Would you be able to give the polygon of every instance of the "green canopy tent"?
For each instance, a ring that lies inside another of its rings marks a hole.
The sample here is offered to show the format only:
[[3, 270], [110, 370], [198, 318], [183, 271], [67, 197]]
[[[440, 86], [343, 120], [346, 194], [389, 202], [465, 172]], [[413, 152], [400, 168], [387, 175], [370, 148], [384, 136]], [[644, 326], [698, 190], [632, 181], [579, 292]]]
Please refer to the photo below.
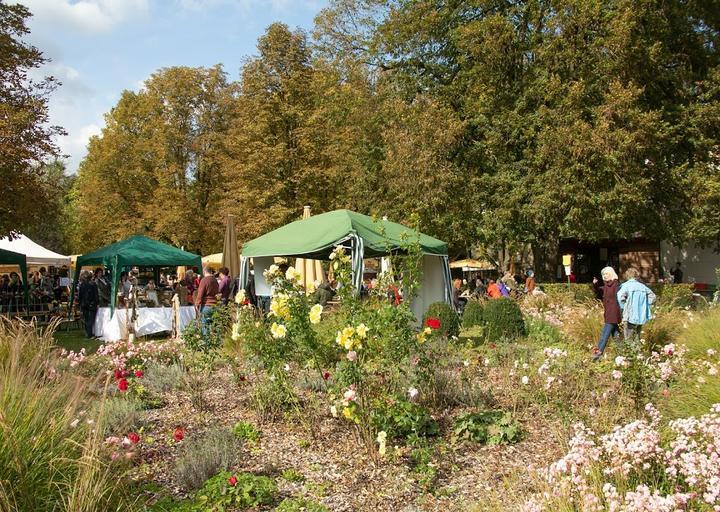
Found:
[[[103, 266], [112, 268], [111, 285], [111, 316], [114, 311], [117, 294], [117, 286], [122, 268], [134, 266], [152, 267], [173, 266], [193, 266], [202, 267], [201, 256], [178, 249], [172, 246], [144, 236], [138, 235], [101, 248], [93, 252], [79, 256], [76, 262], [76, 269], [73, 283], [77, 283], [81, 268], [85, 266]], [[73, 296], [75, 291], [73, 286]]]
[[244, 286], [248, 278], [248, 258], [254, 258], [256, 294], [263, 295], [269, 290], [262, 276], [263, 269], [271, 263], [270, 257], [290, 256], [314, 259], [327, 259], [336, 246], [343, 245], [349, 248], [352, 256], [353, 282], [357, 290], [361, 286], [363, 271], [363, 259], [381, 257], [402, 252], [409, 243], [418, 242], [423, 256], [423, 274], [419, 296], [413, 301], [413, 311], [421, 316], [425, 306], [432, 302], [445, 300], [451, 304], [451, 286], [446, 243], [402, 225], [386, 220], [377, 220], [359, 213], [344, 209], [329, 212], [293, 222], [246, 243], [242, 249], [241, 285]]
[[26, 255], [8, 250], [0, 249], [0, 264], [5, 265], [17, 265], [20, 270], [21, 281], [23, 282], [25, 305], [28, 306], [28, 281], [27, 283], [28, 275], [27, 270]]

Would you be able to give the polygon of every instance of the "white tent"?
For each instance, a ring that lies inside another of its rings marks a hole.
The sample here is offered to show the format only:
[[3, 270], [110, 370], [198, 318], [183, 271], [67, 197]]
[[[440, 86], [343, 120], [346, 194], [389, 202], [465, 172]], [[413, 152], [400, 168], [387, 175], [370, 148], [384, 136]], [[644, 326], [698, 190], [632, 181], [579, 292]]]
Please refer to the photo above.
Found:
[[0, 239], [0, 248], [22, 254], [26, 256], [27, 266], [55, 266], [70, 265], [70, 257], [59, 254], [47, 249], [36, 243], [24, 235], [17, 235], [15, 239], [4, 238]]

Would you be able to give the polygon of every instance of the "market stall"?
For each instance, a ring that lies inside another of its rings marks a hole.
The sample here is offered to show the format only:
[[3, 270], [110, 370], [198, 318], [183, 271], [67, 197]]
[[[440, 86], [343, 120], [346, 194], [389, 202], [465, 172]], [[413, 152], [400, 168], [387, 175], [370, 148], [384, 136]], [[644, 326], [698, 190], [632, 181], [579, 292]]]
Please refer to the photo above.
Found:
[[[0, 239], [0, 249], [10, 251], [24, 255], [26, 259], [26, 263], [27, 267], [33, 268], [55, 266], [53, 267], [69, 266], [71, 261], [69, 256], [65, 256], [54, 252], [36, 243], [25, 235], [20, 234], [15, 236], [11, 239], [8, 237]], [[28, 273], [24, 271], [24, 277]]]
[[0, 265], [15, 269], [20, 272], [23, 285], [21, 293], [13, 292], [8, 292], [0, 294], [0, 312], [19, 311], [21, 304], [27, 306], [28, 301], [27, 272], [26, 255], [7, 250], [0, 249]]
[[410, 307], [419, 320], [431, 303], [441, 301], [452, 303], [451, 286], [446, 243], [385, 219], [379, 220], [348, 210], [337, 210], [303, 219], [274, 230], [245, 244], [242, 251], [241, 278], [242, 287], [247, 282], [249, 271], [248, 259], [252, 257], [254, 261], [255, 293], [260, 296], [270, 294], [270, 288], [263, 276], [264, 270], [271, 265], [274, 257], [293, 257], [326, 260], [336, 246], [341, 245], [347, 248], [352, 257], [353, 275], [353, 284], [358, 291], [362, 283], [364, 258], [376, 258], [404, 252], [409, 243], [417, 242], [423, 255], [421, 284], [420, 289]]
[[[107, 342], [125, 338], [130, 331], [137, 335], [146, 335], [165, 331], [180, 330], [195, 317], [194, 306], [179, 306], [179, 314], [173, 315], [173, 306], [158, 306], [158, 301], [149, 301], [149, 288], [135, 283], [129, 297], [120, 284], [120, 274], [134, 267], [154, 268], [157, 273], [161, 267], [168, 267], [184, 265], [201, 267], [201, 257], [147, 237], [138, 235], [77, 257], [74, 283], [79, 281], [80, 268], [88, 266], [104, 266], [110, 273], [110, 303], [108, 307], [99, 307], [94, 327], [94, 334]], [[177, 316], [179, 325], [174, 325], [174, 320]]]

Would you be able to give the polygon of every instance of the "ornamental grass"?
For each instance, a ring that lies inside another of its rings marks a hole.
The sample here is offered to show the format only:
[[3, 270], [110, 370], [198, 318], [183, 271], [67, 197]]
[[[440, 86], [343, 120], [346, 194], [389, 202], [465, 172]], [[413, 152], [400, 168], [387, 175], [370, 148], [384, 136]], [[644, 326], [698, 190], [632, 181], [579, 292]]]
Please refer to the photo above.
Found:
[[0, 511], [87, 511], [128, 510], [131, 506], [123, 499], [119, 465], [109, 465], [102, 456], [102, 407], [100, 415], [93, 417], [89, 412], [89, 383], [78, 377], [57, 374], [52, 367], [52, 351], [54, 324], [40, 331], [33, 323], [13, 322], [0, 319]]

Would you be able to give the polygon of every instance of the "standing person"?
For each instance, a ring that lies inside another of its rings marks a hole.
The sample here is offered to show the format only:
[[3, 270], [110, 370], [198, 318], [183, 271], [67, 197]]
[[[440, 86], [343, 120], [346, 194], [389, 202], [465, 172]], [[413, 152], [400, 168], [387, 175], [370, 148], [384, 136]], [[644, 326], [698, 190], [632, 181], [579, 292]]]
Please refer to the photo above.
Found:
[[466, 298], [461, 297], [461, 293], [462, 281], [459, 279], [455, 279], [453, 282], [453, 305], [455, 309], [458, 313], [462, 313], [466, 303]]
[[84, 271], [80, 277], [80, 283], [78, 297], [79, 306], [82, 312], [85, 330], [87, 338], [92, 338], [95, 319], [99, 302], [98, 288], [95, 282], [91, 279], [89, 271]]
[[536, 283], [533, 270], [528, 270], [526, 274], [527, 276], [525, 283], [525, 288], [524, 290], [526, 294], [532, 295], [536, 287]]
[[194, 304], [194, 293], [197, 288], [199, 283], [196, 283], [194, 272], [190, 269], [186, 271], [184, 281], [184, 285], [187, 289], [188, 295], [186, 299], [183, 300], [185, 304]]
[[221, 296], [221, 303], [224, 307], [228, 302], [231, 291], [231, 287], [232, 283], [229, 274], [229, 269], [226, 267], [222, 267], [219, 271], [220, 275], [219, 284], [219, 292]]
[[594, 277], [593, 284], [599, 297], [602, 299], [604, 310], [604, 326], [597, 347], [593, 349], [593, 361], [599, 360], [602, 356], [610, 336], [616, 337], [619, 336], [619, 327], [622, 317], [621, 311], [617, 296], [619, 288], [619, 282], [618, 277], [614, 269], [608, 266], [601, 270], [602, 284]]
[[207, 326], [217, 303], [217, 297], [219, 290], [219, 286], [217, 280], [214, 276], [214, 270], [206, 266], [203, 270], [204, 277], [200, 281], [199, 285], [196, 292], [195, 304], [202, 321], [203, 334], [208, 335], [208, 330]]
[[619, 305], [622, 311], [622, 321], [625, 323], [624, 330], [625, 339], [635, 336], [639, 336], [643, 325], [652, 318], [651, 311], [651, 306], [654, 302], [656, 297], [652, 290], [638, 280], [640, 274], [638, 270], [631, 267], [625, 273], [626, 282], [623, 283], [618, 292], [617, 296]]
[[99, 297], [99, 301], [98, 305], [101, 307], [108, 306], [110, 302], [111, 288], [109, 283], [104, 276], [104, 269], [98, 266], [95, 270], [94, 275]]
[[683, 279], [683, 272], [681, 268], [681, 262], [678, 261], [675, 268], [671, 271], [671, 275], [673, 276], [673, 283], [676, 284], [682, 283]]

